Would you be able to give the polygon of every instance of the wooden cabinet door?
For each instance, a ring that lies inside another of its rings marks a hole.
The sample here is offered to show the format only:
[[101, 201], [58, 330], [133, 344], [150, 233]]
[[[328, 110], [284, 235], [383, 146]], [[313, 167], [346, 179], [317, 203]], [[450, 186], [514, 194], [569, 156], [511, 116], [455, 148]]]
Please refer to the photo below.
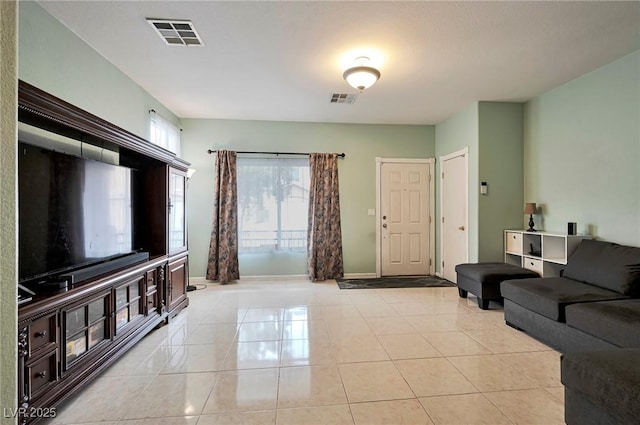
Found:
[[[65, 307], [61, 311], [61, 328], [60, 332], [62, 343], [61, 371], [64, 376], [80, 363], [92, 363], [91, 358], [103, 348], [109, 345], [113, 333], [111, 319], [111, 314], [113, 310], [111, 292], [101, 293]], [[78, 366], [78, 370], [82, 370], [83, 366]]]
[[124, 282], [114, 288], [114, 319], [115, 317], [114, 327], [116, 338], [129, 333], [133, 326], [132, 324], [142, 319], [145, 313], [146, 295], [145, 289], [146, 275], [141, 275]]
[[164, 278], [164, 267], [159, 267], [155, 269], [145, 272], [146, 305], [144, 314], [147, 316], [154, 315], [158, 315], [162, 314], [162, 295], [161, 293], [163, 285], [160, 280]]
[[169, 310], [173, 310], [180, 302], [186, 298], [186, 289], [188, 276], [187, 271], [187, 257], [183, 257], [168, 264], [168, 280], [167, 285]]
[[168, 250], [169, 254], [174, 254], [187, 250], [186, 204], [186, 174], [179, 170], [169, 167], [168, 200], [169, 209], [168, 214]]

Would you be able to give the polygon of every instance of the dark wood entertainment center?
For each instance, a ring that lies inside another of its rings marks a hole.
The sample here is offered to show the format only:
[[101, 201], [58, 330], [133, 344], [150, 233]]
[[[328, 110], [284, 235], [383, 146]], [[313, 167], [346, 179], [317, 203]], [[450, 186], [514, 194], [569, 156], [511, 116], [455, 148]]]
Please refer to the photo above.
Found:
[[63, 290], [36, 293], [32, 300], [19, 306], [18, 329], [18, 393], [20, 424], [38, 422], [37, 412], [47, 412], [93, 379], [153, 329], [167, 322], [187, 306], [188, 258], [186, 224], [186, 173], [190, 164], [154, 144], [24, 82], [19, 81], [19, 122], [119, 153], [120, 165], [136, 169], [139, 177], [133, 189], [138, 207], [133, 210], [133, 246], [138, 250], [149, 253], [149, 258], [135, 264], [118, 268], [74, 284]]

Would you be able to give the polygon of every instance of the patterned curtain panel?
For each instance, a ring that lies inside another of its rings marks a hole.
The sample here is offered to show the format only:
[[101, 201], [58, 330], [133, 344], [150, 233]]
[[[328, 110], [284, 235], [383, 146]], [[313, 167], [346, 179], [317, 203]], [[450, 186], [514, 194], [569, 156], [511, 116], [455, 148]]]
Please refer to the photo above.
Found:
[[308, 256], [308, 275], [311, 281], [319, 281], [338, 278], [343, 276], [343, 260], [341, 230], [337, 154], [314, 153], [310, 155], [310, 185], [307, 244]]
[[213, 219], [206, 278], [210, 280], [215, 280], [223, 284], [239, 278], [238, 253], [237, 212], [237, 186], [236, 153], [232, 151], [219, 150], [217, 154], [215, 169], [214, 204]]

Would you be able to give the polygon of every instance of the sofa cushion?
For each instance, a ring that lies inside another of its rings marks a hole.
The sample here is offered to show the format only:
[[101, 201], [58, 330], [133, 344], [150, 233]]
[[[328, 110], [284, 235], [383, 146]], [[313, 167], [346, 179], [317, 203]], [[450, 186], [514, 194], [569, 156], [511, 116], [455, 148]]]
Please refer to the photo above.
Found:
[[564, 307], [569, 304], [584, 302], [621, 299], [626, 297], [616, 292], [561, 277], [557, 278], [536, 278], [530, 279], [508, 280], [501, 283], [501, 296], [506, 298], [532, 311], [556, 321], [565, 322], [565, 317]]
[[621, 347], [635, 347], [640, 348], [640, 299], [628, 299], [627, 300], [607, 301], [568, 305], [565, 309], [566, 321], [567, 325], [580, 330], [591, 335]]
[[640, 248], [621, 245], [615, 243], [591, 240], [583, 240], [570, 257], [564, 271], [564, 277], [605, 288], [633, 297], [640, 297]]
[[530, 278], [539, 277], [538, 273], [518, 266], [505, 263], [488, 262], [486, 263], [474, 263], [460, 264], [455, 266], [455, 270], [457, 274], [464, 276], [474, 281], [490, 284], [498, 284], [503, 281], [509, 279]]
[[601, 407], [613, 416], [620, 418], [620, 423], [635, 423], [640, 416], [640, 363], [640, 349], [615, 349], [611, 350], [578, 352], [563, 354], [561, 360], [561, 380], [567, 389], [580, 392], [595, 405]]

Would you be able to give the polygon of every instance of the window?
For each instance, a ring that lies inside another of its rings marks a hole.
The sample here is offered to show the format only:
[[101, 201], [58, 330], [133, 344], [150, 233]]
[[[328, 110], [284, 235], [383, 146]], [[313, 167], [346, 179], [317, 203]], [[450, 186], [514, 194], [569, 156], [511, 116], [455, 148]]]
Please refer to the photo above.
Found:
[[306, 251], [307, 223], [310, 175], [307, 158], [276, 158], [237, 158], [238, 211], [239, 253], [282, 252]]
[[178, 156], [180, 156], [180, 132], [179, 128], [152, 110], [150, 112], [150, 141], [155, 144], [174, 153]]

